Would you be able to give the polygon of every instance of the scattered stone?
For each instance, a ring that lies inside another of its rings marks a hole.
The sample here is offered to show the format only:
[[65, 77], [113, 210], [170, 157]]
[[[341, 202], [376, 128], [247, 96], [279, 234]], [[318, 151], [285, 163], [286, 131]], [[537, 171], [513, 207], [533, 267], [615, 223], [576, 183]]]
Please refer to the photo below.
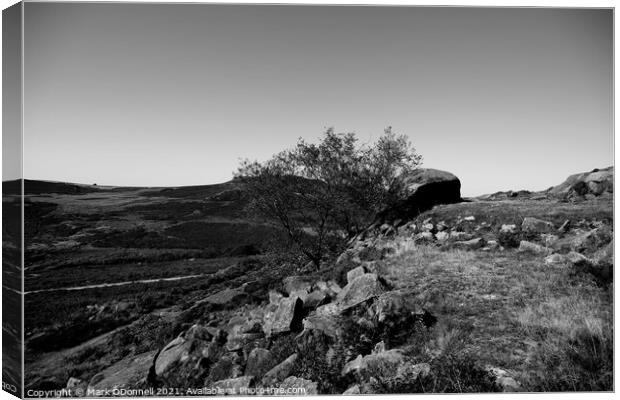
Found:
[[550, 255], [545, 258], [545, 264], [551, 265], [554, 264], [558, 264], [562, 263], [566, 261], [566, 257], [560, 254], [555, 253]]
[[306, 379], [300, 378], [294, 376], [290, 376], [283, 381], [279, 386], [282, 389], [297, 389], [298, 392], [294, 392], [293, 394], [298, 395], [318, 395], [318, 384], [315, 382]]
[[425, 223], [421, 226], [421, 230], [426, 231], [424, 232], [429, 232], [433, 231], [434, 227], [434, 225], [433, 224], [429, 222], [430, 223]]
[[449, 233], [443, 230], [441, 231], [440, 231], [435, 234], [435, 239], [436, 237], [437, 241], [443, 242], [449, 239]]
[[290, 296], [292, 296], [296, 293], [302, 292], [309, 293], [311, 289], [313, 283], [312, 279], [308, 277], [298, 276], [291, 276], [285, 278], [282, 280], [285, 292]]
[[532, 233], [551, 233], [555, 231], [555, 229], [552, 223], [547, 221], [531, 217], [525, 217], [522, 224], [521, 229], [522, 231]]
[[521, 252], [527, 252], [537, 254], [547, 254], [551, 252], [551, 250], [544, 247], [540, 245], [527, 241], [521, 240], [519, 246], [518, 251]]
[[298, 356], [297, 352], [289, 357], [279, 364], [274, 367], [265, 374], [262, 380], [262, 384], [265, 386], [270, 386], [283, 381], [285, 379], [290, 376]]
[[203, 300], [205, 302], [216, 305], [223, 305], [236, 304], [241, 300], [247, 298], [247, 294], [244, 290], [236, 289], [225, 289], [210, 296]]
[[472, 222], [476, 220], [474, 216], [468, 216], [467, 218], [466, 216], [463, 220], [465, 221]]
[[357, 395], [361, 394], [359, 385], [355, 384], [357, 385], [352, 386], [349, 388], [344, 392], [343, 391], [343, 395]]
[[257, 378], [257, 379], [261, 379], [265, 373], [272, 369], [276, 364], [272, 354], [269, 350], [261, 348], [254, 348], [248, 356], [245, 372], [244, 371], [245, 375], [249, 376], [253, 376]]
[[367, 272], [363, 266], [359, 266], [347, 272], [347, 283], [351, 283], [354, 279], [365, 274]]
[[516, 231], [516, 225], [514, 224], [503, 224], [501, 227], [500, 232], [503, 233], [515, 233]]
[[452, 248], [456, 249], [467, 250], [475, 250], [483, 247], [485, 242], [484, 243], [484, 239], [480, 238], [475, 238], [477, 239], [473, 239], [465, 241], [459, 241], [455, 242], [452, 244]]
[[563, 233], [565, 233], [569, 231], [571, 223], [571, 221], [567, 219], [558, 229], [558, 232]]
[[457, 231], [451, 231], [450, 234], [450, 239], [456, 241], [466, 241], [471, 239], [474, 237], [470, 234], [465, 232]]
[[376, 274], [369, 273], [359, 276], [344, 287], [337, 297], [338, 305], [342, 311], [346, 310], [370, 299], [376, 297], [385, 292], [385, 289], [383, 285]]
[[317, 290], [310, 293], [306, 298], [304, 302], [304, 308], [309, 309], [314, 309], [321, 305], [322, 305], [329, 301], [329, 297], [324, 291]]
[[418, 233], [414, 237], [414, 242], [431, 242], [434, 240], [434, 236], [432, 232], [426, 231]]
[[250, 376], [242, 376], [240, 377], [222, 380], [217, 381], [212, 384], [213, 387], [230, 395], [238, 395], [244, 394], [244, 389], [249, 389], [252, 385], [253, 387], [254, 377]]
[[302, 326], [303, 302], [299, 297], [295, 296], [293, 297], [284, 297], [267, 306], [265, 314], [263, 318], [263, 330], [267, 338], [271, 337], [274, 334], [300, 330]]
[[155, 362], [155, 374], [160, 375], [167, 371], [171, 366], [187, 357], [191, 346], [191, 341], [186, 340], [183, 336], [179, 336], [165, 346], [159, 354]]
[[521, 391], [521, 387], [520, 383], [510, 376], [508, 372], [499, 368], [488, 368], [487, 370], [495, 379], [497, 385], [501, 388], [503, 392], [516, 392]]

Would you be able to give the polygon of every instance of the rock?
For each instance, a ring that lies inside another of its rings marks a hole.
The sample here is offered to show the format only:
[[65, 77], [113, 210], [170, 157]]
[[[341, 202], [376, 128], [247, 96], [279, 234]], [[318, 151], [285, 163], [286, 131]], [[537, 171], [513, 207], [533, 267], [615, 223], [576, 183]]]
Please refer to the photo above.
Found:
[[421, 242], [432, 242], [435, 238], [432, 232], [424, 231], [426, 232], [421, 232], [415, 235], [414, 238], [414, 242], [418, 243]]
[[279, 386], [282, 389], [289, 390], [293, 390], [295, 391], [286, 394], [301, 395], [318, 395], [318, 384], [312, 381], [306, 379], [300, 378], [294, 376], [290, 376], [283, 381]]
[[324, 291], [317, 290], [310, 293], [306, 298], [304, 302], [304, 308], [309, 309], [314, 309], [321, 305], [322, 305], [329, 301], [329, 297]]
[[452, 248], [456, 249], [467, 250], [475, 250], [483, 247], [485, 242], [482, 238], [476, 238], [471, 240], [463, 241], [459, 241], [455, 242], [452, 244]]
[[449, 239], [449, 233], [442, 230], [443, 231], [437, 232], [435, 235], [435, 239], [436, 237], [437, 241], [443, 242]]
[[274, 367], [265, 374], [262, 380], [262, 384], [265, 386], [270, 386], [282, 381], [286, 378], [290, 376], [298, 356], [297, 352], [289, 357], [279, 364]]
[[241, 395], [248, 391], [246, 390], [252, 386], [255, 378], [251, 376], [240, 376], [242, 377], [221, 380], [214, 382], [211, 386], [219, 391], [223, 391], [226, 395]]
[[356, 384], [347, 389], [344, 393], [343, 391], [343, 395], [357, 395], [361, 394], [359, 385]]
[[465, 241], [470, 240], [474, 237], [470, 234], [465, 232], [457, 231], [451, 231], [450, 234], [450, 239], [456, 241]]
[[521, 240], [519, 246], [518, 251], [521, 252], [525, 252], [537, 254], [547, 254], [551, 252], [552, 251], [540, 245], [527, 241]]
[[346, 363], [342, 371], [342, 377], [350, 374], [354, 374], [363, 381], [367, 381], [371, 377], [379, 379], [390, 377], [395, 377], [399, 371], [399, 367], [402, 367], [406, 361], [401, 349], [391, 349], [393, 350], [382, 351], [362, 357], [361, 355], [352, 361]]
[[376, 274], [369, 273], [359, 276], [345, 286], [341, 292], [337, 296], [338, 307], [343, 311], [355, 306], [379, 295], [386, 291], [383, 285], [379, 280]]
[[516, 231], [516, 225], [514, 224], [503, 224], [501, 227], [500, 232], [503, 233], [515, 233]]
[[225, 289], [208, 297], [201, 302], [209, 303], [215, 305], [234, 305], [240, 301], [247, 298], [247, 293], [240, 289]]
[[319, 281], [314, 284], [313, 290], [321, 291], [325, 293], [331, 298], [335, 298], [338, 293], [343, 289], [339, 286], [335, 281], [331, 280], [326, 282], [324, 281]]
[[399, 202], [393, 207], [379, 213], [378, 219], [384, 222], [398, 220], [396, 219], [410, 220], [421, 213], [432, 208], [434, 205], [456, 203], [461, 201], [460, 189], [461, 185], [459, 179], [451, 173], [432, 169], [427, 169], [419, 168], [410, 173], [406, 180], [406, 194], [403, 200]]
[[[88, 383], [78, 378], [72, 377], [70, 377], [67, 382], [66, 387], [66, 389], [68, 389], [74, 392], [79, 389], [80, 390], [84, 390], [84, 394], [88, 386]], [[75, 394], [77, 393], [72, 393]]]
[[153, 358], [157, 351], [149, 351], [151, 352], [142, 353], [122, 360], [114, 364], [93, 376], [88, 385], [88, 389], [93, 390], [108, 390], [111, 388], [135, 388], [140, 380], [144, 379], [153, 363]]
[[359, 266], [347, 272], [347, 283], [351, 282], [356, 278], [362, 275], [363, 275], [367, 272], [363, 266]]
[[569, 176], [566, 181], [561, 184], [550, 189], [549, 193], [556, 195], [563, 195], [570, 198], [591, 195], [594, 197], [603, 195], [607, 193], [613, 193], [614, 167], [609, 167], [604, 169], [596, 169], [592, 171]]
[[165, 346], [159, 354], [155, 362], [155, 373], [160, 376], [176, 363], [187, 357], [191, 347], [191, 341], [187, 340], [182, 336], [179, 336]]
[[429, 222], [430, 223], [426, 223], [421, 226], [421, 230], [427, 232], [432, 232], [434, 228], [434, 226], [433, 224]]
[[522, 231], [532, 233], [551, 233], [555, 231], [554, 225], [550, 222], [535, 218], [531, 217], [525, 217], [522, 224], [521, 229]]
[[462, 220], [466, 221], [471, 222], [475, 221], [475, 217], [473, 216], [470, 216], [466, 217]]
[[276, 364], [272, 354], [269, 350], [261, 348], [254, 348], [250, 353], [247, 360], [246, 368], [244, 374], [248, 376], [253, 376], [257, 378], [257, 379], [261, 379], [265, 373], [272, 369]]
[[571, 248], [576, 251], [581, 252], [594, 252], [612, 241], [613, 237], [613, 233], [609, 227], [605, 226], [601, 226], [588, 232], [576, 236], [571, 242]]
[[212, 382], [237, 378], [243, 375], [243, 370], [242, 366], [243, 358], [236, 352], [229, 352], [222, 355], [212, 366], [209, 372], [208, 381]]
[[497, 368], [488, 368], [487, 370], [495, 379], [496, 384], [501, 388], [503, 392], [516, 392], [521, 391], [521, 387], [520, 383], [510, 376], [510, 375], [507, 371]]
[[557, 231], [560, 233], [565, 233], [569, 231], [571, 223], [571, 221], [567, 219], [558, 229]]
[[566, 261], [566, 257], [560, 254], [555, 253], [550, 255], [545, 258], [545, 264], [551, 265], [554, 264], [558, 264], [562, 263]]
[[439, 233], [440, 232], [444, 231], [448, 229], [448, 225], [443, 221], [441, 221], [437, 223], [436, 229]]
[[241, 325], [235, 325], [228, 334], [227, 338], [226, 347], [228, 351], [235, 351], [240, 350], [252, 342], [260, 339], [264, 337], [262, 331], [258, 333], [243, 333], [243, 330], [247, 330], [247, 326]]
[[291, 297], [294, 293], [301, 292], [310, 293], [313, 282], [312, 279], [308, 277], [298, 276], [291, 276], [283, 279], [283, 284], [285, 292]]
[[589, 261], [587, 257], [579, 253], [572, 251], [565, 256], [566, 260], [573, 264], [578, 264], [582, 262], [587, 262]]
[[303, 324], [304, 330], [315, 330], [323, 333], [332, 338], [337, 338], [340, 331], [340, 318], [339, 320], [340, 309], [337, 304], [331, 303], [318, 307], [317, 309], [304, 319]]
[[292, 297], [284, 297], [269, 305], [266, 310], [263, 320], [263, 330], [267, 338], [268, 338], [275, 334], [292, 331], [296, 331], [300, 330], [302, 326], [303, 306], [303, 301], [296, 296]]

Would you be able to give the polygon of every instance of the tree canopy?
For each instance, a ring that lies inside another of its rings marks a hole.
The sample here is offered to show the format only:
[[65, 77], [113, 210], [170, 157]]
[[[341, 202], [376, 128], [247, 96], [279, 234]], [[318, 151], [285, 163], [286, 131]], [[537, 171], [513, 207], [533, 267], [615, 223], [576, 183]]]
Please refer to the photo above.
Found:
[[388, 127], [373, 145], [360, 144], [354, 133], [337, 133], [331, 128], [326, 131], [318, 144], [309, 143], [300, 138], [294, 148], [282, 151], [265, 162], [243, 160], [234, 176], [244, 183], [250, 197], [249, 211], [278, 222], [284, 229], [288, 236], [309, 259], [318, 266], [326, 253], [337, 248], [370, 224], [378, 212], [393, 205], [405, 195], [408, 174], [420, 165], [421, 159], [406, 136], [396, 134]]

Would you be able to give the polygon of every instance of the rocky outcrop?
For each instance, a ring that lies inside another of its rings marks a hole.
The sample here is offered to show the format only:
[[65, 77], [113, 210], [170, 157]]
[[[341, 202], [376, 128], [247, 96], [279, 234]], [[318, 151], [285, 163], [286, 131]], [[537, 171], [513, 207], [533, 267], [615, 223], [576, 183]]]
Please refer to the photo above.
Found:
[[461, 186], [460, 180], [454, 175], [448, 172], [432, 169], [427, 169], [421, 168], [414, 171], [407, 179], [407, 186], [405, 198], [395, 206], [379, 214], [378, 219], [380, 222], [378, 226], [386, 222], [392, 223], [397, 220], [409, 220], [423, 212], [430, 209], [434, 206], [440, 204], [448, 204], [460, 202], [461, 198], [460, 190]]
[[562, 195], [571, 198], [595, 197], [607, 194], [609, 195], [613, 194], [614, 167], [610, 167], [603, 169], [595, 169], [589, 172], [575, 174], [570, 176], [561, 184], [552, 188], [547, 192], [553, 195]]

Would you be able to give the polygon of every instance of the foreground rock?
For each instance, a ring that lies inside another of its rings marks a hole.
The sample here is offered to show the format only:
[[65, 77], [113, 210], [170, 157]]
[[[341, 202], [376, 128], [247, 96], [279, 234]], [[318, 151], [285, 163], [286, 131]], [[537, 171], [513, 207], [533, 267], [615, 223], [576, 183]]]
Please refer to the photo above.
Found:
[[370, 299], [380, 295], [386, 291], [384, 286], [380, 281], [377, 275], [372, 273], [368, 273], [357, 277], [351, 282], [345, 286], [339, 294], [337, 298], [338, 305], [341, 311], [344, 311]]

